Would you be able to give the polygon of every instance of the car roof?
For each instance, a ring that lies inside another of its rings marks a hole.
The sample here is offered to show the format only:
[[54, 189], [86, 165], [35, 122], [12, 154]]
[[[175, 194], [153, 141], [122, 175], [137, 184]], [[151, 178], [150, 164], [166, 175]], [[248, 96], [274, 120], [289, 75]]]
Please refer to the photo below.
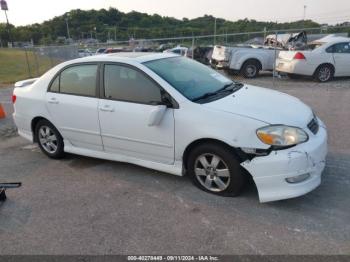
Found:
[[91, 56], [77, 59], [70, 61], [73, 63], [74, 60], [74, 63], [89, 62], [132, 62], [141, 63], [167, 58], [175, 57], [180, 56], [172, 53], [159, 53], [139, 52], [119, 52], [121, 53], [116, 53], [100, 55]]

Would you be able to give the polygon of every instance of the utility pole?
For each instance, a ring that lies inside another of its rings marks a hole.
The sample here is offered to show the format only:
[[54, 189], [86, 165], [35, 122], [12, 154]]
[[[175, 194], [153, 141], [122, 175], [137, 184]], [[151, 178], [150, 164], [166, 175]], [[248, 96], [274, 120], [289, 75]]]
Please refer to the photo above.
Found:
[[10, 41], [13, 48], [13, 42], [11, 38], [10, 25], [7, 14], [8, 8], [7, 2], [4, 0], [0, 0], [1, 11], [2, 10], [3, 10], [5, 14], [7, 23], [7, 27], [8, 37], [9, 43]]
[[217, 19], [215, 16], [214, 27], [214, 45], [216, 45], [216, 41], [217, 27]]
[[304, 7], [303, 19], [305, 22], [306, 17], [306, 13], [307, 7], [305, 4]]
[[65, 17], [66, 27], [67, 31], [67, 35], [68, 39], [72, 38], [70, 36], [69, 25], [68, 21], [68, 17]]

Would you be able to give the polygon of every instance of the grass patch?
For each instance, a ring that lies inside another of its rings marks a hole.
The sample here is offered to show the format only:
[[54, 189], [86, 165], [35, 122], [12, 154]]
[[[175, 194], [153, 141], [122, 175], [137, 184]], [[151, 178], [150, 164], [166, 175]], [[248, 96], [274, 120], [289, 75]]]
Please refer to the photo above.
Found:
[[0, 49], [0, 86], [2, 85], [11, 84], [17, 81], [37, 77], [41, 75], [54, 66], [61, 61], [56, 60], [44, 55], [30, 51], [25, 52], [24, 50], [14, 49]]

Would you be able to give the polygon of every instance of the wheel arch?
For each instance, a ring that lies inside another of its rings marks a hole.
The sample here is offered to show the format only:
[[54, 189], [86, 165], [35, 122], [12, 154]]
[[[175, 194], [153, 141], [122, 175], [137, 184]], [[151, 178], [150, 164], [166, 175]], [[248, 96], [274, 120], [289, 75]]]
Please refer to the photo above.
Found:
[[331, 67], [333, 71], [333, 76], [335, 73], [335, 67], [332, 63], [328, 62], [324, 63], [323, 63], [316, 67], [315, 72], [314, 70], [313, 76], [315, 76], [317, 72], [321, 67], [326, 65]]
[[258, 59], [260, 58], [252, 57], [248, 57], [250, 58], [245, 58], [240, 70], [243, 70], [244, 66], [249, 62], [253, 62], [257, 63], [259, 71], [262, 70], [262, 62]]
[[249, 159], [248, 155], [245, 153], [239, 148], [232, 147], [232, 146], [220, 140], [211, 138], [202, 138], [194, 141], [189, 144], [184, 151], [182, 159], [183, 159], [183, 165], [186, 171], [187, 169], [187, 161], [190, 153], [193, 149], [202, 144], [207, 143], [211, 143], [220, 145], [227, 148], [232, 151], [232, 152], [237, 158], [240, 162], [244, 162], [245, 160]]
[[35, 135], [35, 131], [36, 125], [40, 122], [38, 121], [45, 120], [49, 122], [53, 125], [53, 123], [49, 120], [46, 118], [42, 116], [37, 116], [33, 118], [31, 122], [31, 129], [33, 136], [33, 140], [34, 142], [38, 142]]

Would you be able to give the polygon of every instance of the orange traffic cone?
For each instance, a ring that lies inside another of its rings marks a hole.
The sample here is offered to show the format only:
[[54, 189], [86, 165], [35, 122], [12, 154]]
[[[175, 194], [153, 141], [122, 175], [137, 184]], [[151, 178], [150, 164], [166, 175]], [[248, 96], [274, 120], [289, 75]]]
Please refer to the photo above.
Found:
[[4, 109], [3, 108], [2, 104], [0, 104], [0, 119], [6, 118], [6, 114]]

